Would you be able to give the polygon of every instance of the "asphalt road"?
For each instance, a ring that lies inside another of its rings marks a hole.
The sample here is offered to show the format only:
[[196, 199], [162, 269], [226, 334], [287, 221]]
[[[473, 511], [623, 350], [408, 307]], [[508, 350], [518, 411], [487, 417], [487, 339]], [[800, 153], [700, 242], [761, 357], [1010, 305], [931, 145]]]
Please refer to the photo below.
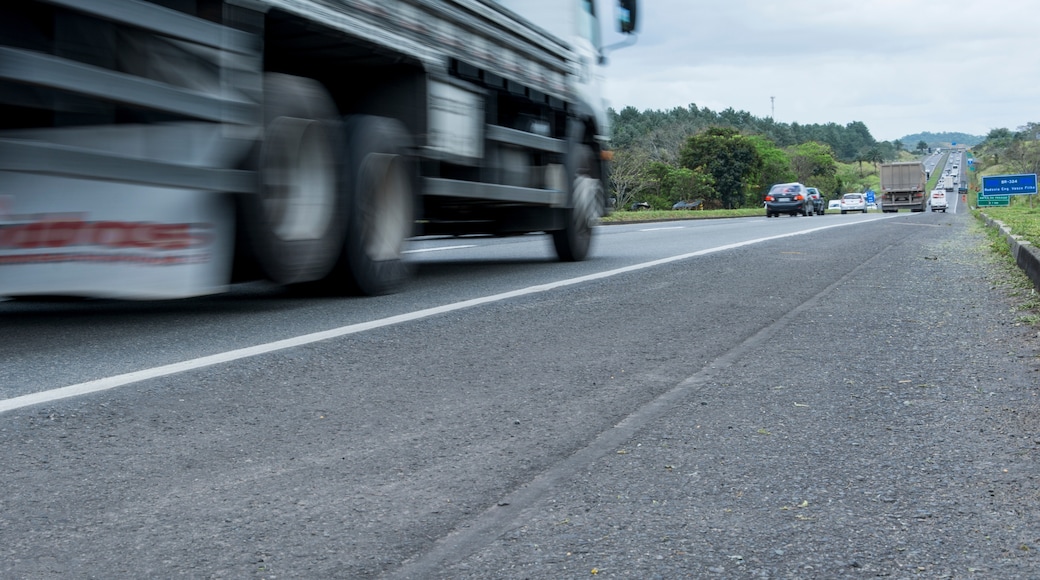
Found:
[[[578, 578], [807, 578], [908, 577], [1034, 578], [1040, 576], [1040, 511], [1036, 506], [1040, 377], [1036, 328], [1018, 325], [1000, 268], [982, 248], [984, 238], [969, 216], [953, 212], [640, 224], [602, 228], [595, 259], [579, 264], [556, 264], [544, 238], [423, 240], [415, 246], [418, 278], [401, 294], [373, 299], [305, 299], [259, 285], [238, 288], [230, 295], [170, 303], [0, 303], [0, 462], [0, 577], [21, 578]], [[133, 372], [105, 390], [47, 401], [33, 399], [67, 386], [87, 386]], [[331, 335], [310, 336], [262, 353], [268, 343], [331, 330]], [[200, 360], [247, 347], [237, 356]]]

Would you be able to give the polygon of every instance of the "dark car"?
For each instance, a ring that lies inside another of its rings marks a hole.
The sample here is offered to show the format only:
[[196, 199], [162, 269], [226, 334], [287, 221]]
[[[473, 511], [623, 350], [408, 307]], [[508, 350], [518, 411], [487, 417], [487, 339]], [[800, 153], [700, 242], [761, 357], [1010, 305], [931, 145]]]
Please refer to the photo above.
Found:
[[809, 216], [813, 215], [813, 201], [810, 197], [806, 187], [800, 183], [786, 183], [773, 185], [765, 198], [766, 213], [767, 217], [773, 217], [782, 214]]
[[817, 215], [824, 215], [827, 208], [827, 202], [817, 188], [807, 187], [806, 189], [809, 193], [811, 200], [812, 198], [814, 213]]
[[672, 207], [673, 210], [690, 210], [697, 209], [702, 204], [702, 200], [693, 200], [691, 201], [680, 201], [674, 204]]

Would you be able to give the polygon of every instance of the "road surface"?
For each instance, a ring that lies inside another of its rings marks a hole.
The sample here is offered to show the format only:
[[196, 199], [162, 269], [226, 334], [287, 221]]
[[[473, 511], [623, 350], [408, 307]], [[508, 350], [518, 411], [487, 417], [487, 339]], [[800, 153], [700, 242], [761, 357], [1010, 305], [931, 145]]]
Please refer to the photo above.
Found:
[[18, 578], [233, 578], [858, 577], [862, 576], [1028, 578], [1040, 576], [1040, 512], [1036, 508], [1039, 390], [1036, 329], [1019, 324], [999, 266], [982, 247], [985, 238], [966, 214], [903, 214], [631, 224], [601, 229], [594, 259], [578, 264], [557, 264], [544, 237], [438, 239], [416, 242], [417, 279], [402, 294], [371, 299], [302, 298], [260, 285], [237, 288], [231, 295], [165, 303], [1, 303], [0, 483], [0, 576]]

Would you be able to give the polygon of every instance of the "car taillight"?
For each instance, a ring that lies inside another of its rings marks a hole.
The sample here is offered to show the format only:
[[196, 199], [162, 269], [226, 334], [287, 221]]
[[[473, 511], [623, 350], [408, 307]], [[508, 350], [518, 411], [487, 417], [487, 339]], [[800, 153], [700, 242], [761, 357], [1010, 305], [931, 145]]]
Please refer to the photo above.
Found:
[[765, 201], [771, 202], [775, 200], [774, 199], [773, 196], [769, 195], [768, 194], [765, 198]]
[[795, 196], [795, 200], [797, 201], [801, 201], [805, 199], [806, 198], [802, 195], [800, 194]]

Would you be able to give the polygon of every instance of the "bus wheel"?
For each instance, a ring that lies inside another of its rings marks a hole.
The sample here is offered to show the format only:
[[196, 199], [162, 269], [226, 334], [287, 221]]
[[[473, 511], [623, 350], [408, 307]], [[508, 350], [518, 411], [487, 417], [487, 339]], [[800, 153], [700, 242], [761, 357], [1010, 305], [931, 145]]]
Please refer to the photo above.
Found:
[[410, 140], [404, 126], [398, 120], [372, 116], [347, 117], [344, 125], [348, 146], [347, 160], [344, 173], [350, 194], [346, 240], [336, 275], [345, 277], [346, 289], [365, 295], [378, 295], [394, 291], [409, 276], [409, 267], [403, 257], [406, 241], [413, 235], [415, 224], [415, 200], [417, 180], [417, 167], [409, 151]]
[[591, 147], [583, 144], [572, 146], [567, 165], [571, 176], [570, 183], [572, 200], [571, 207], [565, 210], [565, 228], [552, 232], [553, 244], [559, 259], [563, 261], [581, 261], [587, 258], [590, 250], [593, 232], [604, 212], [604, 194], [594, 153]]
[[323, 86], [313, 79], [270, 73], [264, 77], [264, 135], [250, 161], [259, 178], [258, 192], [241, 197], [242, 227], [248, 249], [267, 278], [279, 284], [292, 284], [317, 280], [326, 275], [335, 264], [343, 243], [344, 225], [344, 197], [341, 192], [339, 160], [342, 154], [342, 132], [337, 108]]

